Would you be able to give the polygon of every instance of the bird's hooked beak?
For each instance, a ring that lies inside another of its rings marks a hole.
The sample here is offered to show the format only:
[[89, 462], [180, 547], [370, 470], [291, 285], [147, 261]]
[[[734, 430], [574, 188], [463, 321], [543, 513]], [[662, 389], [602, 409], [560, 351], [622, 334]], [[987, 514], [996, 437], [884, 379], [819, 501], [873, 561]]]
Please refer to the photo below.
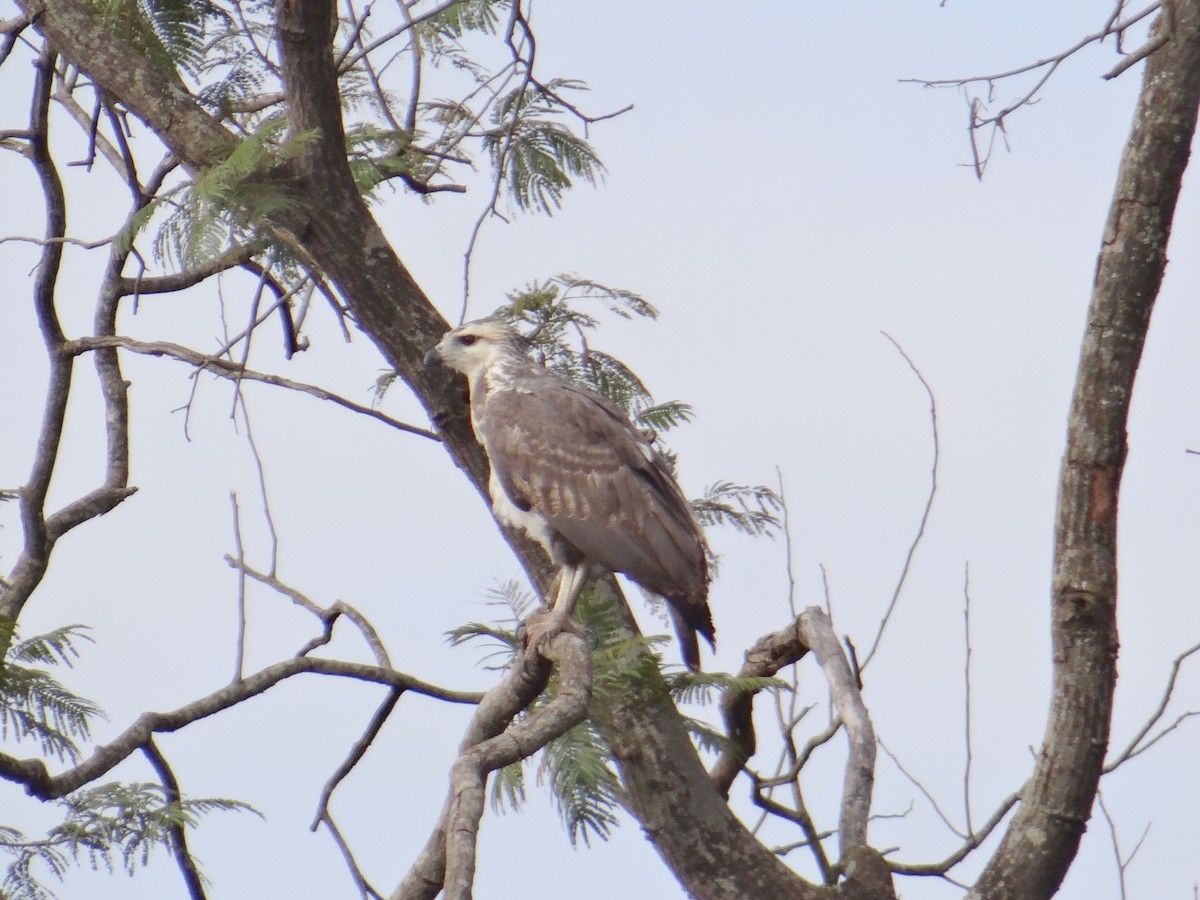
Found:
[[424, 366], [428, 368], [441, 365], [443, 360], [437, 346], [433, 346], [426, 354], [423, 359]]

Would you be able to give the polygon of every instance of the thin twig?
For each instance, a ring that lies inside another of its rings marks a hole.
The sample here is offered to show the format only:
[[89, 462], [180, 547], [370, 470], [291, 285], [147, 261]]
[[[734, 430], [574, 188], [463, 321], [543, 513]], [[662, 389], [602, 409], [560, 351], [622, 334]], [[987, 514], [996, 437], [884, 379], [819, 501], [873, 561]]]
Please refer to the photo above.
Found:
[[329, 803], [336, 788], [361, 760], [391, 714], [403, 693], [403, 689], [393, 688], [376, 710], [362, 735], [355, 742], [347, 756], [326, 782], [321, 792], [315, 817], [309, 829], [315, 832], [321, 822], [329, 818]]
[[926, 392], [930, 405], [930, 418], [932, 437], [932, 459], [930, 471], [930, 487], [917, 531], [910, 544], [890, 602], [881, 621], [870, 650], [862, 659], [859, 668], [860, 672], [864, 670], [874, 657], [880, 645], [883, 635], [897, 604], [899, 597], [907, 579], [915, 553], [924, 536], [937, 490], [940, 449], [936, 402], [932, 389], [921, 372], [899, 343], [886, 332], [880, 332], [896, 349], [908, 365]]
[[241, 681], [244, 673], [244, 667], [247, 614], [246, 603], [246, 579], [244, 550], [241, 532], [240, 513], [236, 492], [230, 491], [230, 497], [233, 515], [234, 540], [237, 565], [234, 567], [238, 574], [237, 595], [237, 613], [238, 621], [235, 648], [235, 668], [233, 682]]
[[964, 729], [965, 759], [963, 781], [963, 796], [966, 830], [968, 835], [973, 833], [971, 805], [971, 773], [973, 760], [971, 699], [972, 695], [971, 672], [972, 649], [970, 615], [971, 604], [970, 587], [970, 572], [969, 562], [965, 564], [963, 593], [964, 597], [964, 641], [965, 649], [964, 672]]
[[1160, 732], [1144, 745], [1139, 746], [1156, 724], [1161, 720], [1172, 697], [1182, 664], [1193, 655], [1200, 651], [1200, 642], [1180, 653], [1174, 658], [1167, 683], [1157, 708], [1122, 752], [1104, 766], [1102, 773], [1107, 774], [1117, 768], [1128, 760], [1140, 754], [1151, 747], [1185, 720], [1200, 713], [1200, 711], [1188, 711], [1179, 716], [1175, 722]]
[[370, 407], [359, 404], [317, 386], [291, 380], [277, 375], [249, 370], [239, 370], [237, 364], [225, 359], [216, 358], [177, 344], [162, 341], [144, 342], [121, 336], [79, 338], [67, 343], [63, 349], [66, 354], [77, 355], [104, 347], [114, 347], [145, 355], [170, 358], [230, 380], [239, 377], [244, 381], [255, 381], [296, 391], [333, 403], [346, 409], [378, 420], [398, 430], [440, 442], [440, 436], [430, 430], [404, 423]]

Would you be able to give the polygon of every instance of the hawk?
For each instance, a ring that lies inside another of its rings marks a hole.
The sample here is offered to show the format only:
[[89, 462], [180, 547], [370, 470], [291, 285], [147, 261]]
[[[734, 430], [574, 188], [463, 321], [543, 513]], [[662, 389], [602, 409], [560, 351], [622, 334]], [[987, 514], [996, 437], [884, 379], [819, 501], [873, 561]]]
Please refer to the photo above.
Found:
[[646, 433], [636, 427], [622, 410], [598, 394], [572, 384], [526, 357], [527, 340], [514, 329], [491, 318], [466, 323], [448, 332], [425, 356], [426, 367], [441, 364], [467, 375], [473, 428], [492, 466], [489, 487], [496, 519], [505, 524], [522, 528], [546, 550], [560, 573], [545, 634], [571, 627], [570, 616], [592, 565], [625, 575], [645, 589], [666, 599], [685, 663], [693, 672], [699, 669], [698, 633], [715, 647], [715, 632], [707, 600], [709, 580], [705, 541], [686, 499], [665, 462]]

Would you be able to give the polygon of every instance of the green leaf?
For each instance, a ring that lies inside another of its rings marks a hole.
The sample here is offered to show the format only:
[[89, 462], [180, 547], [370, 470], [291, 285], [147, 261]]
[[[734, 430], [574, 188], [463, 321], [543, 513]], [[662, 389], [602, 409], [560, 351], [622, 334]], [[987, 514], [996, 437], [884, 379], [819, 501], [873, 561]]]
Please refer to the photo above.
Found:
[[[560, 207], [564, 193], [580, 178], [594, 185], [603, 178], [605, 167], [589, 142], [552, 118], [562, 111], [548, 94], [534, 84], [510, 92], [498, 103], [493, 112], [496, 127], [484, 134], [484, 143], [494, 166], [504, 180], [510, 197], [519, 209], [539, 211], [551, 215]], [[555, 90], [584, 89], [582, 83], [558, 80], [547, 85]]]
[[707, 487], [704, 498], [692, 500], [690, 504], [697, 519], [703, 526], [728, 525], [748, 535], [772, 537], [782, 526], [777, 514], [782, 508], [782, 501], [773, 489], [764, 485], [741, 485], [726, 481], [721, 481]]

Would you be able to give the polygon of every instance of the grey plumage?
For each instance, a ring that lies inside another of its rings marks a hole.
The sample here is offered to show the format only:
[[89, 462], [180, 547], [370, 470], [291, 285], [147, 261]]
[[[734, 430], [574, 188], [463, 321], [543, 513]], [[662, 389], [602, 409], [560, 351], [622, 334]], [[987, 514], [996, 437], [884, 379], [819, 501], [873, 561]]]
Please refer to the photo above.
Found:
[[468, 375], [472, 422], [492, 466], [491, 490], [494, 510], [501, 521], [524, 528], [545, 547], [562, 573], [554, 608], [564, 621], [571, 612], [589, 562], [626, 575], [647, 590], [666, 598], [687, 666], [699, 668], [697, 632], [713, 644], [715, 633], [707, 601], [708, 577], [705, 542], [686, 499], [652, 443], [617, 406], [590, 391], [572, 385], [527, 358], [520, 334], [495, 320], [479, 320], [450, 331], [426, 357], [426, 364], [441, 362]]

